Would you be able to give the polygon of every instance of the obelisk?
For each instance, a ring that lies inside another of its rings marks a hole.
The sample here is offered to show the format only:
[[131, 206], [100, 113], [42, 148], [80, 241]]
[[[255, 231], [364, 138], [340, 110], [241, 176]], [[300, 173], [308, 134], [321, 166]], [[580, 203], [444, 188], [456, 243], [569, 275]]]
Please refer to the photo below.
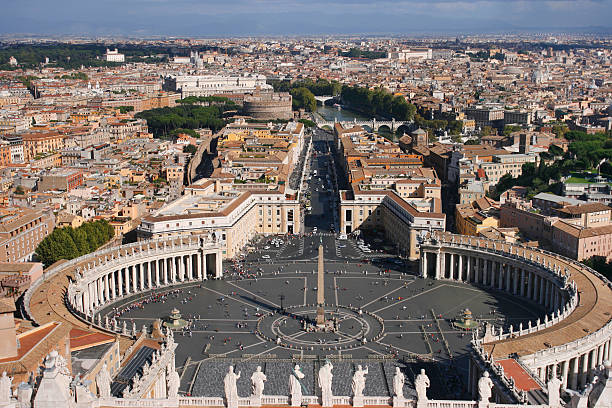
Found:
[[317, 295], [317, 315], [316, 320], [317, 326], [325, 326], [324, 295], [324, 270], [323, 249], [322, 242], [318, 249], [318, 272]]

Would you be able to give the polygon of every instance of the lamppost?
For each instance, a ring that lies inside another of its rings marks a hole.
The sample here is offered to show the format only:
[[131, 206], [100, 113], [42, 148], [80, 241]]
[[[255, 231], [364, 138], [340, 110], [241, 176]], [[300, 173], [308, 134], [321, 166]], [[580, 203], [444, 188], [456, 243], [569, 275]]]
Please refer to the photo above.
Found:
[[282, 294], [280, 295], [279, 295], [281, 306], [281, 311], [284, 311], [283, 300], [284, 302], [285, 296], [286, 295]]

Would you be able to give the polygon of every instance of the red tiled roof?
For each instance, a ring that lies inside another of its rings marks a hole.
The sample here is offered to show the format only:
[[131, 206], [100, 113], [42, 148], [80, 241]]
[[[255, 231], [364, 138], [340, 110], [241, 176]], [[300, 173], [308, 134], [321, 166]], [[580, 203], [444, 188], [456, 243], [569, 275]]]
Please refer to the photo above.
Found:
[[496, 360], [503, 368], [505, 374], [513, 379], [517, 388], [526, 391], [540, 389], [540, 387], [536, 381], [520, 366], [516, 360], [512, 359]]
[[70, 332], [70, 344], [71, 352], [80, 350], [99, 345], [109, 343], [115, 341], [113, 336], [98, 332], [87, 331], [82, 329], [77, 328], [73, 328]]

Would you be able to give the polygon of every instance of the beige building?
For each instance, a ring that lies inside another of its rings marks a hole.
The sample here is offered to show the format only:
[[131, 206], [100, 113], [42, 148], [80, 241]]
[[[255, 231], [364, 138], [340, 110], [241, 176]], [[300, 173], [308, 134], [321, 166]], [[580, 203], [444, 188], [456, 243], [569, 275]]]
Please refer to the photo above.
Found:
[[137, 232], [139, 240], [146, 239], [190, 235], [214, 234], [226, 245], [223, 251], [224, 258], [234, 257], [245, 244], [256, 234], [270, 235], [275, 234], [300, 234], [300, 205], [296, 196], [288, 196], [281, 191], [269, 190], [239, 191], [232, 189], [229, 183], [207, 181], [201, 184], [186, 187], [185, 195], [163, 207], [151, 215], [144, 218]]
[[24, 208], [14, 208], [12, 209], [5, 209], [0, 212], [0, 262], [10, 262], [30, 260], [38, 244], [48, 235], [54, 230], [54, 218], [42, 212]]
[[430, 231], [434, 230], [441, 231], [445, 230], [446, 217], [440, 208], [436, 208], [435, 201], [431, 201], [425, 205], [419, 201], [408, 202], [393, 191], [386, 190], [382, 191], [341, 191], [340, 224], [340, 232], [345, 233], [351, 233], [360, 229], [370, 229], [383, 228], [387, 239], [393, 242], [398, 246], [398, 250], [404, 253], [411, 259], [418, 257], [416, 236], [421, 231]]
[[38, 155], [50, 152], [57, 152], [64, 148], [64, 136], [56, 132], [32, 132], [20, 135], [23, 141], [25, 160], [29, 161], [36, 158]]

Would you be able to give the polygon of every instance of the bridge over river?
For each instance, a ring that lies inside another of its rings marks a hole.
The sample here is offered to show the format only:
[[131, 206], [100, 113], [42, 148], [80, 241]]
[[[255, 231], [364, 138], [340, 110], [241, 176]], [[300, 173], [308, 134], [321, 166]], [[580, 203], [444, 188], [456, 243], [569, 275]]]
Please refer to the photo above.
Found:
[[316, 125], [321, 128], [325, 126], [328, 126], [333, 129], [333, 128], [336, 123], [340, 123], [345, 128], [354, 126], [358, 125], [368, 129], [372, 131], [378, 131], [381, 127], [386, 126], [392, 132], [394, 132], [403, 126], [408, 130], [408, 128], [414, 121], [396, 121], [394, 118], [390, 121], [384, 121], [378, 120], [374, 118], [370, 120], [357, 120], [356, 118], [352, 121], [339, 121], [335, 120], [333, 121], [315, 120]]

